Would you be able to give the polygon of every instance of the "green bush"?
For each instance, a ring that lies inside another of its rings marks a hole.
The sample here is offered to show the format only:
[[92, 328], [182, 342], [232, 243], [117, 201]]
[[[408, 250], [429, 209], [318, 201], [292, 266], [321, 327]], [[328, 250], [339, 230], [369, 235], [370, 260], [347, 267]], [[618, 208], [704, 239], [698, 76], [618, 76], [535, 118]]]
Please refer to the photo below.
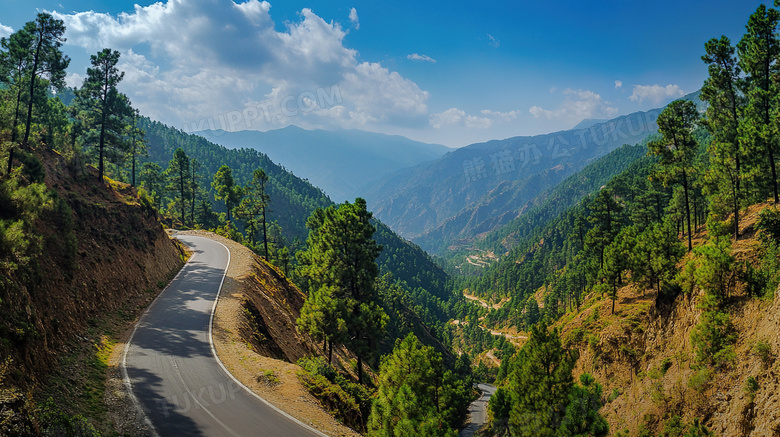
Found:
[[708, 368], [702, 368], [692, 375], [688, 382], [688, 386], [697, 392], [697, 393], [702, 394], [708, 389], [711, 383], [713, 375], [711, 370]]
[[745, 392], [749, 394], [752, 400], [756, 393], [759, 389], [759, 385], [757, 381], [753, 376], [747, 378], [745, 388]]
[[765, 367], [767, 367], [772, 364], [773, 359], [773, 355], [771, 347], [767, 342], [762, 340], [755, 343], [753, 347], [753, 353], [761, 360]]
[[763, 243], [768, 243], [772, 242], [776, 243], [780, 242], [780, 210], [776, 207], [768, 207], [760, 211], [758, 219], [754, 226], [758, 231], [759, 240]]
[[370, 406], [370, 394], [364, 386], [350, 381], [345, 378], [321, 356], [316, 358], [302, 358], [297, 363], [303, 369], [298, 374], [298, 378], [311, 394], [335, 417], [346, 425], [360, 432], [364, 432], [367, 418], [367, 413]]

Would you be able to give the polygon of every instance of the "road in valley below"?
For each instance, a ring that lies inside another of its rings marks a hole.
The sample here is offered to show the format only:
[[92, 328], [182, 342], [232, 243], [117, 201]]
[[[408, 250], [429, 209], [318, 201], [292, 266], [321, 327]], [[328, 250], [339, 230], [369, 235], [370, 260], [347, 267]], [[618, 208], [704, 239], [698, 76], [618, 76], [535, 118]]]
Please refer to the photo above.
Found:
[[481, 397], [470, 404], [469, 409], [469, 417], [467, 426], [459, 432], [459, 437], [472, 437], [480, 427], [487, 422], [488, 418], [487, 410], [489, 399], [496, 392], [496, 387], [489, 384], [481, 383], [477, 386], [482, 392]]
[[193, 256], [177, 276], [150, 306], [139, 321], [126, 349], [123, 365], [125, 380], [158, 435], [163, 436], [319, 436], [325, 435], [299, 422], [262, 400], [232, 378], [216, 358], [211, 339], [210, 327], [214, 308], [229, 261], [229, 251], [222, 244], [204, 237], [178, 236], [192, 250]]

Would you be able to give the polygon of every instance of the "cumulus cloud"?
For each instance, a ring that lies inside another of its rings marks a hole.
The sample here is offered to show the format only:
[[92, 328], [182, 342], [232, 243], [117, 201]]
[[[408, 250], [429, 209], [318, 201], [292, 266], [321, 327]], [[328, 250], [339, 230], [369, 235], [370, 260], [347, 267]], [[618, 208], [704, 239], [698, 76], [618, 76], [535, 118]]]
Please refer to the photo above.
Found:
[[623, 86], [623, 82], [619, 80], [615, 80], [614, 85], [615, 83], [615, 88], [621, 88]]
[[0, 37], [7, 37], [11, 35], [14, 31], [12, 27], [4, 25], [0, 23]]
[[349, 14], [349, 18], [352, 24], [355, 29], [359, 29], [360, 25], [359, 22], [359, 18], [357, 13], [356, 8], [352, 7]]
[[665, 100], [680, 97], [686, 93], [677, 85], [670, 84], [664, 87], [656, 84], [654, 85], [634, 85], [632, 95], [628, 97], [631, 101], [635, 101], [641, 104], [645, 99], [656, 105], [661, 103]]
[[500, 45], [500, 40], [499, 40], [492, 35], [491, 34], [487, 34], [488, 42], [489, 45], [494, 48], [498, 48]]
[[546, 119], [565, 122], [569, 123], [576, 122], [589, 118], [608, 118], [617, 115], [618, 109], [614, 107], [608, 102], [603, 100], [599, 94], [586, 90], [577, 90], [567, 89], [562, 92], [566, 96], [559, 108], [552, 110], [545, 109], [538, 106], [530, 107], [529, 112], [536, 118]]
[[417, 53], [412, 53], [414, 54], [407, 55], [407, 59], [411, 60], [428, 62], [432, 63], [436, 63], [436, 60], [426, 55], [421, 55]]
[[[133, 11], [113, 16], [105, 13], [87, 12], [69, 14], [51, 13], [65, 22], [67, 44], [79, 46], [91, 54], [107, 46], [121, 51], [120, 67], [126, 75], [120, 87], [144, 114], [170, 124], [181, 126], [208, 118], [230, 118], [252, 106], [252, 117], [244, 116], [238, 128], [268, 129], [294, 123], [309, 127], [337, 126], [363, 129], [372, 123], [387, 123], [400, 120], [406, 124], [426, 122], [428, 94], [408, 79], [375, 63], [359, 61], [357, 52], [342, 43], [347, 32], [337, 23], [324, 20], [309, 9], [300, 11], [297, 21], [288, 22], [281, 32], [270, 14], [271, 6], [267, 1], [249, 0], [239, 4], [231, 0], [194, 0], [186, 2], [169, 0], [146, 6], [136, 5]], [[350, 21], [357, 27], [357, 11], [353, 8], [350, 12]]]
[[65, 79], [66, 86], [73, 88], [82, 86], [84, 81], [85, 77], [77, 73], [68, 72]]
[[457, 108], [451, 108], [443, 112], [434, 114], [430, 117], [429, 122], [431, 126], [437, 129], [447, 126], [460, 126], [472, 129], [487, 129], [493, 127], [496, 122], [508, 122], [515, 119], [520, 115], [519, 111], [514, 111], [504, 112], [488, 110], [487, 109], [480, 111], [480, 116], [467, 114], [465, 111]]

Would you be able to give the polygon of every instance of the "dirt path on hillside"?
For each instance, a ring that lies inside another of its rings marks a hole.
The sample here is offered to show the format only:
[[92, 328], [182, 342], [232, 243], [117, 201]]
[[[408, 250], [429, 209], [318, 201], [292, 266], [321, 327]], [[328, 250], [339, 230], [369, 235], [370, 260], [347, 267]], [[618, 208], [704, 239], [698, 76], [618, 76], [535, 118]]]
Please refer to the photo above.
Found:
[[501, 301], [495, 304], [490, 304], [486, 301], [476, 296], [469, 294], [468, 288], [463, 291], [463, 296], [467, 299], [477, 303], [485, 308], [494, 309], [498, 310], [512, 298], [509, 297], [503, 298]]

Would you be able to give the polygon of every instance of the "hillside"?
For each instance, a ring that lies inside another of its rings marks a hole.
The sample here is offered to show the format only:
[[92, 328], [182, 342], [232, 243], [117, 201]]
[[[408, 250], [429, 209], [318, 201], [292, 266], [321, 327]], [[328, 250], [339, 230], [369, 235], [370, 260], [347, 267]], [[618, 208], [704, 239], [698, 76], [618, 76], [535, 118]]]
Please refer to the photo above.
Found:
[[[566, 210], [575, 205], [584, 197], [596, 191], [614, 177], [622, 172], [636, 161], [646, 157], [646, 146], [644, 141], [638, 145], [620, 147], [594, 161], [581, 170], [541, 193], [518, 209], [508, 211], [503, 214], [482, 222], [488, 230], [473, 237], [470, 232], [478, 231], [467, 224], [476, 219], [470, 215], [481, 212], [479, 208], [475, 211], [467, 210], [447, 220], [439, 226], [416, 239], [423, 248], [451, 259], [461, 260], [455, 257], [465, 251], [471, 253], [469, 248], [474, 247], [500, 254], [508, 253], [514, 246], [536, 229], [540, 228]], [[507, 221], [507, 217], [515, 217]], [[452, 242], [453, 236], [458, 238]], [[449, 241], [449, 246], [443, 249]]]
[[438, 160], [394, 173], [368, 192], [366, 198], [377, 217], [403, 236], [416, 241], [436, 228], [435, 237], [423, 238], [426, 248], [433, 248], [429, 241], [440, 239], [452, 241], [459, 238], [472, 238], [480, 233], [489, 231], [517, 217], [517, 212], [528, 202], [595, 160], [622, 145], [638, 143], [656, 130], [655, 119], [660, 109], [626, 115], [582, 129], [564, 131], [530, 137], [518, 137], [475, 144], [452, 151]]
[[[251, 180], [253, 171], [259, 168], [263, 169], [269, 177], [267, 192], [271, 198], [272, 203], [268, 216], [269, 222], [276, 221], [281, 225], [282, 235], [290, 241], [294, 239], [305, 240], [308, 232], [305, 226], [306, 220], [314, 209], [327, 206], [332, 203], [322, 190], [294, 175], [273, 161], [268, 156], [253, 149], [228, 149], [213, 143], [199, 136], [186, 133], [147, 118], [142, 118], [139, 124], [145, 130], [148, 143], [148, 161], [156, 163], [163, 169], [167, 168], [175, 150], [181, 147], [190, 158], [198, 160], [202, 166], [199, 184], [213, 198], [214, 191], [210, 184], [213, 177], [221, 165], [228, 165], [232, 170], [237, 183], [244, 185]], [[214, 211], [225, 212], [224, 203], [212, 200]]]
[[[659, 296], [654, 290], [632, 285], [619, 289], [614, 315], [609, 300], [595, 293], [586, 296], [580, 309], [566, 314], [557, 325], [565, 342], [580, 352], [574, 374], [588, 372], [603, 384], [608, 401], [600, 410], [610, 425], [611, 435], [623, 430], [638, 436], [642, 428], [651, 435], [659, 435], [676, 415], [686, 424], [698, 419], [719, 436], [771, 436], [780, 433], [779, 387], [780, 381], [776, 359], [780, 346], [780, 321], [776, 316], [780, 308], [780, 290], [769, 292], [763, 299], [748, 295], [746, 281], [738, 278], [731, 287], [722, 309], [730, 318], [729, 336], [734, 336], [733, 357], [716, 366], [705, 365], [698, 360], [692, 334], [705, 319], [705, 291], [697, 287], [693, 292]], [[756, 263], [761, 247], [753, 227], [760, 211], [769, 205], [761, 204], [749, 207], [742, 225], [743, 239], [733, 244], [731, 251], [737, 265], [745, 261]], [[697, 244], [702, 245], [708, 233], [696, 233]], [[680, 264], [681, 271], [694, 258], [689, 255]], [[752, 378], [758, 384], [752, 387], [748, 380]]]
[[2, 261], [0, 268], [0, 357], [0, 409], [3, 413], [0, 429], [1, 435], [39, 435], [52, 426], [63, 426], [28, 416], [37, 403], [52, 395], [55, 406], [70, 415], [85, 414], [101, 432], [111, 429], [102, 402], [106, 358], [121, 333], [182, 265], [183, 251], [167, 237], [154, 212], [138, 198], [134, 189], [122, 183], [98, 180], [96, 170], [65, 159], [53, 150], [22, 154], [23, 169], [12, 178], [3, 177], [0, 181], [0, 226], [3, 230], [0, 246]]
[[418, 142], [399, 136], [393, 136], [356, 130], [325, 131], [321, 130], [307, 130], [292, 126], [266, 132], [254, 131], [227, 132], [222, 130], [193, 132], [209, 140], [230, 149], [245, 148], [257, 150], [299, 177], [306, 179], [329, 195], [334, 201], [341, 202], [364, 196], [364, 191], [383, 177], [400, 169], [436, 159], [451, 150], [445, 146]]
[[[275, 221], [279, 224], [291, 250], [300, 249], [300, 244], [305, 241], [309, 231], [304, 223], [316, 208], [334, 204], [322, 191], [273, 162], [264, 154], [249, 148], [229, 149], [211, 142], [199, 136], [185, 133], [162, 124], [144, 119], [143, 125], [147, 131], [146, 136], [149, 142], [148, 160], [166, 168], [174, 150], [180, 147], [193, 159], [202, 163], [204, 174], [213, 174], [223, 164], [231, 166], [236, 183], [243, 185], [250, 180], [255, 169], [262, 168], [269, 177], [268, 188], [270, 203], [269, 221]], [[419, 247], [403, 239], [378, 220], [373, 220], [377, 230], [375, 238], [384, 248], [377, 261], [382, 275], [391, 274], [387, 279], [390, 284], [398, 282], [410, 300], [409, 311], [423, 319], [412, 324], [416, 327], [420, 321], [430, 325], [442, 323], [450, 318], [446, 308], [446, 302], [451, 297], [446, 283], [450, 277], [432, 258]], [[201, 183], [208, 188], [210, 201], [216, 211], [224, 211], [224, 204], [213, 199], [214, 191], [208, 184], [209, 178], [203, 177]], [[443, 346], [431, 337], [430, 344], [437, 344], [437, 348], [444, 350]], [[299, 241], [298, 246], [293, 245], [295, 238]], [[392, 349], [391, 343], [383, 346]]]

